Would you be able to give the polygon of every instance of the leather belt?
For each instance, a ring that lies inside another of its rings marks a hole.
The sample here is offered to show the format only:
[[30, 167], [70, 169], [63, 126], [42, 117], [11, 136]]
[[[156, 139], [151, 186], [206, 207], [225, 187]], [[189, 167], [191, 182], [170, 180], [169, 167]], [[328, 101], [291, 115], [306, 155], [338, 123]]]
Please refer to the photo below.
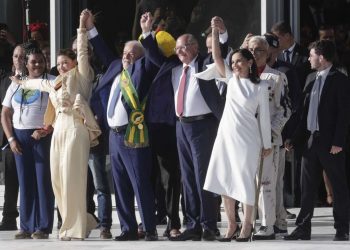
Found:
[[195, 116], [181, 117], [177, 117], [177, 120], [184, 123], [188, 123], [192, 122], [206, 119], [210, 118], [214, 118], [214, 115], [211, 113], [209, 113], [207, 114]]
[[124, 125], [122, 126], [118, 126], [109, 128], [114, 132], [119, 133], [120, 133], [124, 131], [126, 131], [128, 125]]

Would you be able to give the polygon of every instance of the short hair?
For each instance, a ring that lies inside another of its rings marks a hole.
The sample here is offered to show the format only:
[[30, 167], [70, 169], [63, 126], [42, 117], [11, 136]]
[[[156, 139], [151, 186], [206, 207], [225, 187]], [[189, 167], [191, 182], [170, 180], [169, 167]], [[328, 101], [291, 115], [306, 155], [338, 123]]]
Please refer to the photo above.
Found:
[[180, 36], [181, 37], [185, 37], [187, 38], [187, 42], [193, 44], [197, 44], [198, 46], [198, 41], [194, 35], [189, 33], [187, 33]]
[[77, 55], [76, 54], [72, 49], [68, 48], [64, 49], [59, 50], [57, 57], [60, 56], [66, 56], [72, 60], [76, 60]]
[[318, 55], [322, 55], [327, 61], [332, 62], [334, 61], [336, 54], [336, 50], [334, 42], [329, 40], [320, 40], [313, 42], [309, 47], [310, 51], [312, 49], [314, 49], [316, 54]]
[[271, 30], [273, 33], [277, 32], [283, 34], [288, 34], [292, 35], [292, 32], [290, 24], [284, 21], [281, 21], [276, 23], [272, 26]]
[[253, 43], [260, 43], [264, 46], [267, 51], [269, 47], [269, 45], [265, 37], [263, 36], [252, 36], [249, 40], [248, 44]]

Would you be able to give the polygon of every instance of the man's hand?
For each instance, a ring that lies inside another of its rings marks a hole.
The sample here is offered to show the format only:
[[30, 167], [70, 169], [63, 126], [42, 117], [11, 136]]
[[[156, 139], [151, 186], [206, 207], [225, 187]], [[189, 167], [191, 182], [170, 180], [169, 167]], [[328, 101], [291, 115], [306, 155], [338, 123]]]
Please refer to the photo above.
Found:
[[239, 47], [242, 48], [248, 49], [248, 45], [250, 38], [254, 35], [252, 33], [248, 33], [245, 38], [241, 46]]
[[0, 30], [0, 40], [4, 40], [6, 41], [13, 46], [17, 45], [16, 44], [16, 41], [13, 35], [8, 31], [4, 29], [2, 30]]
[[93, 29], [95, 27], [94, 22], [95, 24], [95, 17], [90, 10], [87, 10], [88, 16], [86, 20], [86, 29], [89, 30]]
[[293, 149], [293, 145], [291, 144], [291, 140], [289, 139], [287, 139], [284, 144], [284, 146], [287, 152], [288, 151], [289, 151]]
[[85, 9], [81, 12], [80, 17], [80, 21], [79, 28], [87, 28], [86, 23], [89, 16], [89, 11], [86, 9]]
[[140, 26], [142, 30], [142, 33], [146, 33], [151, 32], [152, 28], [153, 21], [153, 17], [151, 13], [149, 12], [144, 13], [141, 17], [140, 22]]
[[342, 151], [342, 147], [334, 146], [332, 146], [330, 152], [332, 154], [337, 154]]
[[217, 16], [214, 16], [211, 20], [211, 28], [213, 29], [217, 28], [219, 30], [220, 34], [222, 34], [226, 32], [226, 28], [224, 22], [222, 18]]

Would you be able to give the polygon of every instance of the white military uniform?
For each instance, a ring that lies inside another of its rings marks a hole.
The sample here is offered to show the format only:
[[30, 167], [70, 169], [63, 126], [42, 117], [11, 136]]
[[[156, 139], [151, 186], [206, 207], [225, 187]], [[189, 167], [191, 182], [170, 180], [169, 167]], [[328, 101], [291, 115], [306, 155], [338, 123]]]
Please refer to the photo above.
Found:
[[288, 87], [288, 82], [285, 74], [266, 65], [265, 69], [260, 76], [261, 79], [267, 81], [269, 85], [269, 104], [271, 121], [272, 143], [272, 153], [265, 158], [264, 158], [259, 201], [259, 216], [262, 226], [274, 226], [276, 219], [276, 186], [279, 167], [279, 157], [280, 147], [283, 143], [281, 133], [284, 126], [290, 117], [291, 111], [288, 105], [288, 99], [287, 95]]

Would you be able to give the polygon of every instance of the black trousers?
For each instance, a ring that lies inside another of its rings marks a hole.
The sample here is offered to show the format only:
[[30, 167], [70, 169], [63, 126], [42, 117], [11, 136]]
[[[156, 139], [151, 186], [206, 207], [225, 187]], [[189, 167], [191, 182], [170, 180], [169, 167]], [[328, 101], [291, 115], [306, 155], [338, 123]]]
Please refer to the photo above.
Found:
[[160, 178], [160, 184], [162, 189], [164, 190], [166, 215], [168, 216], [168, 223], [167, 228], [168, 230], [175, 229], [180, 229], [181, 225], [179, 217], [180, 182], [180, 170], [177, 150], [176, 137], [176, 127], [164, 124], [151, 124], [151, 145], [152, 153], [157, 162], [153, 165], [158, 165], [158, 171]]
[[16, 219], [19, 215], [17, 208], [18, 192], [19, 188], [18, 179], [15, 161], [13, 153], [10, 149], [3, 150], [3, 158], [5, 165], [5, 188], [4, 197], [3, 214], [2, 212], [3, 217], [2, 222], [17, 220]]
[[344, 151], [334, 155], [330, 153], [330, 146], [325, 146], [320, 143], [320, 137], [316, 136], [310, 136], [307, 147], [303, 154], [302, 160], [301, 179], [301, 209], [296, 221], [297, 225], [309, 230], [311, 229], [311, 220], [313, 215], [315, 200], [317, 196], [319, 183], [322, 177], [322, 170], [324, 169], [331, 183], [333, 190], [334, 199], [333, 208], [333, 214], [335, 223], [334, 226], [337, 231], [349, 233], [349, 217], [348, 213], [349, 209], [349, 197], [346, 179], [345, 162], [345, 155]]

